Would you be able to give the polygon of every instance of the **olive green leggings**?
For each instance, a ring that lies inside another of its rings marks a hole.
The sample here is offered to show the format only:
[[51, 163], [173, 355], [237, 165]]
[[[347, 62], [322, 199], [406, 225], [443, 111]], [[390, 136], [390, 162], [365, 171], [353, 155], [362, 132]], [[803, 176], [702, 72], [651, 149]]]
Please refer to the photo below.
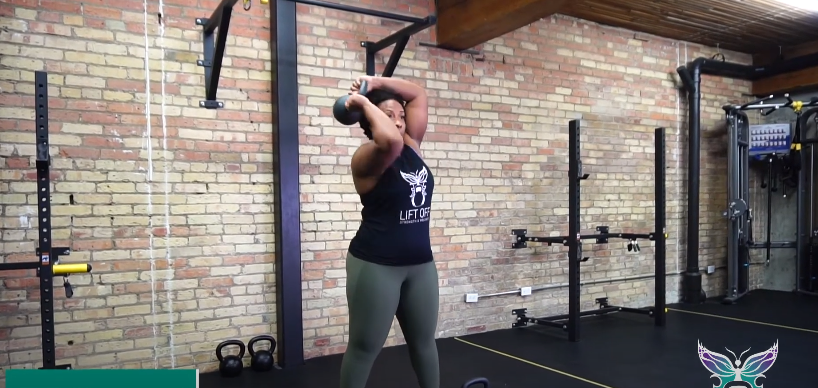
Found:
[[411, 266], [386, 266], [364, 261], [348, 254], [346, 263], [347, 275], [346, 291], [349, 310], [349, 343], [342, 362], [340, 388], [365, 388], [373, 364], [388, 336], [395, 316], [397, 317], [409, 351], [411, 363], [421, 388], [439, 388], [440, 380], [438, 355], [435, 338], [439, 304], [438, 274], [434, 262]]

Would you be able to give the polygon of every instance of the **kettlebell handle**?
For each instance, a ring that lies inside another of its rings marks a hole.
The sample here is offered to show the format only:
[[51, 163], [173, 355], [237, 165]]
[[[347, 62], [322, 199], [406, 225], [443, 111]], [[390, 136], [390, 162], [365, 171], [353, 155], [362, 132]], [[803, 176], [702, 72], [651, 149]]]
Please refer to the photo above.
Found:
[[489, 383], [488, 379], [482, 377], [478, 377], [466, 382], [462, 387], [463, 388], [467, 388], [471, 387], [475, 385], [482, 384], [484, 388], [489, 388]]
[[365, 96], [368, 91], [368, 82], [366, 81], [362, 81], [358, 93]]
[[247, 347], [250, 355], [254, 357], [256, 353], [254, 348], [254, 344], [259, 341], [270, 341], [270, 347], [269, 352], [273, 352], [276, 347], [276, 340], [272, 336], [268, 335], [261, 335], [253, 338], [249, 341]]
[[238, 357], [243, 359], [245, 352], [245, 346], [243, 342], [239, 340], [228, 340], [221, 343], [217, 346], [216, 351], [217, 358], [219, 361], [223, 361], [224, 357], [222, 353], [223, 348], [230, 345], [234, 345], [239, 347], [239, 352]]

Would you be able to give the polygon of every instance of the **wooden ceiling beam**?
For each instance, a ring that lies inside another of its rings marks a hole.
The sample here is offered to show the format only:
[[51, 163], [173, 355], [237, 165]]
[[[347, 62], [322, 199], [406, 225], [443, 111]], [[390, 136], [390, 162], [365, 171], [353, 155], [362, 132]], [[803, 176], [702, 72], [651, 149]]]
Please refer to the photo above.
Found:
[[818, 52], [818, 40], [807, 42], [782, 48], [773, 52], [768, 51], [757, 53], [753, 55], [753, 64], [756, 66], [762, 66], [771, 64], [776, 62], [788, 60], [798, 57]]
[[[791, 93], [801, 91], [814, 90], [818, 90], [818, 66], [811, 66], [811, 67], [795, 71], [788, 72], [755, 80], [752, 86], [752, 94], [759, 96], [784, 93]], [[801, 43], [797, 45], [787, 46], [773, 52], [761, 52], [753, 55], [753, 65], [758, 67], [762, 66], [777, 65], [783, 62], [790, 61], [796, 58], [818, 53], [818, 40]]]
[[567, 0], [438, 0], [437, 9], [438, 20], [436, 26], [437, 46], [457, 51], [468, 49], [515, 30], [558, 12]]
[[758, 96], [765, 96], [773, 94], [790, 93], [794, 93], [802, 91], [811, 91], [818, 90], [818, 66], [809, 68], [756, 80], [752, 83], [752, 94]]

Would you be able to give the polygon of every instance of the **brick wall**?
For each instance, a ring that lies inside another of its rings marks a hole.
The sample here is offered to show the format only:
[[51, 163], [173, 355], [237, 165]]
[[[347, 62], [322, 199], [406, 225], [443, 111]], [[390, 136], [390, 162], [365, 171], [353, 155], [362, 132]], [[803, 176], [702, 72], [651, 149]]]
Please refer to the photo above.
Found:
[[[49, 70], [53, 170], [54, 243], [74, 250], [63, 262], [91, 262], [95, 273], [71, 276], [76, 296], [67, 300], [58, 286], [56, 304], [58, 359], [82, 367], [193, 367], [213, 371], [215, 345], [222, 340], [275, 332], [275, 318], [268, 11], [256, 2], [250, 12], [235, 8], [219, 96], [227, 105], [217, 112], [196, 107], [205, 94], [202, 69], [195, 64], [203, 48], [194, 18], [209, 16], [217, 1], [166, 0], [162, 3], [125, 0], [102, 6], [77, 1], [11, 0], [0, 5], [0, 55], [0, 151], [4, 262], [32, 260], [36, 241], [34, 158], [33, 70]], [[526, 297], [500, 296], [466, 305], [465, 292], [485, 294], [567, 282], [565, 248], [510, 249], [511, 228], [528, 228], [533, 235], [567, 233], [567, 127], [569, 119], [582, 118], [585, 172], [592, 174], [583, 184], [583, 231], [604, 224], [621, 231], [651, 232], [653, 223], [653, 128], [668, 127], [668, 273], [684, 270], [686, 179], [686, 99], [676, 89], [675, 67], [697, 56], [712, 56], [717, 50], [656, 37], [634, 39], [634, 33], [556, 15], [486, 43], [479, 58], [418, 46], [417, 41], [434, 41], [428, 31], [414, 37], [395, 74], [426, 85], [431, 97], [430, 128], [422, 150], [436, 177], [432, 233], [441, 282], [440, 336], [510, 327], [510, 309], [527, 306], [534, 314], [558, 313], [566, 309], [567, 289], [558, 287]], [[343, 256], [357, 228], [360, 208], [348, 171], [352, 152], [365, 140], [359, 128], [339, 126], [330, 116], [330, 105], [364, 69], [358, 41], [382, 38], [402, 25], [299, 4], [299, 62], [305, 349], [308, 357], [343, 352], [346, 332]], [[4, 368], [36, 368], [40, 361], [37, 280], [32, 272], [6, 272], [0, 294], [0, 365]], [[724, 265], [725, 154], [717, 142], [704, 142], [702, 153], [701, 265]], [[593, 258], [583, 265], [583, 280], [653, 274], [651, 243], [644, 242], [640, 254], [628, 253], [623, 242], [584, 248]], [[591, 307], [594, 298], [607, 295], [613, 304], [647, 305], [654, 296], [651, 279], [597, 284], [583, 288], [583, 306]], [[748, 82], [704, 77], [703, 116], [705, 131], [721, 120], [721, 104], [744, 100]], [[427, 0], [375, 2], [372, 6], [423, 16], [430, 11]], [[705, 278], [707, 293], [721, 292], [723, 274]], [[678, 276], [667, 280], [670, 302], [678, 296]], [[729, 61], [748, 63], [750, 56], [725, 52]], [[387, 346], [402, 342], [397, 324]]]

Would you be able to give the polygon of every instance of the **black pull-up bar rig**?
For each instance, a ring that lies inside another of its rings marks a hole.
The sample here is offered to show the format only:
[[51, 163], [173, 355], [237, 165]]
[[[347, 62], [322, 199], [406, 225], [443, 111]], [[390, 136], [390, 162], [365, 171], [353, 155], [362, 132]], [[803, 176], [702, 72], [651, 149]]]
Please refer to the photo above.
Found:
[[[654, 232], [642, 234], [632, 233], [611, 233], [608, 226], [597, 226], [595, 234], [581, 234], [580, 225], [580, 182], [589, 178], [589, 174], [584, 174], [582, 170], [580, 136], [580, 120], [571, 120], [569, 126], [569, 234], [565, 236], [537, 237], [527, 236], [527, 229], [512, 229], [515, 240], [511, 247], [518, 249], [527, 247], [527, 242], [537, 242], [549, 245], [558, 244], [569, 247], [569, 299], [568, 314], [540, 318], [528, 317], [526, 308], [516, 309], [511, 312], [518, 318], [512, 327], [524, 327], [531, 323], [555, 327], [568, 331], [569, 341], [576, 342], [580, 341], [579, 319], [584, 316], [599, 315], [615, 312], [627, 312], [648, 315], [654, 318], [655, 326], [665, 326], [666, 320], [665, 314], [666, 262], [666, 193], [665, 172], [666, 168], [665, 151], [665, 128], [655, 128], [655, 219]], [[596, 299], [599, 309], [581, 312], [580, 298], [581, 292], [580, 264], [590, 259], [582, 255], [582, 240], [594, 239], [597, 244], [604, 244], [613, 238], [628, 240], [632, 249], [639, 252], [638, 239], [655, 241], [655, 299], [653, 307], [635, 308], [610, 305], [606, 297]]]
[[36, 251], [37, 261], [0, 263], [0, 271], [23, 270], [36, 270], [40, 281], [40, 305], [43, 366], [39, 369], [71, 369], [71, 364], [56, 365], [53, 281], [53, 276], [64, 276], [64, 285], [66, 297], [70, 299], [73, 295], [73, 289], [67, 278], [70, 274], [91, 272], [92, 268], [90, 264], [75, 263], [69, 264], [59, 264], [60, 256], [68, 256], [71, 252], [69, 248], [52, 246], [51, 225], [50, 170], [48, 111], [48, 93], [47, 72], [37, 71], [35, 77], [36, 145], [38, 228], [38, 247]]
[[[376, 68], [375, 61], [375, 55], [386, 48], [395, 45], [381, 75], [385, 77], [392, 77], [403, 52], [412, 36], [433, 26], [437, 23], [437, 16], [433, 14], [421, 18], [365, 8], [314, 0], [285, 0], [287, 1], [397, 21], [409, 23], [406, 27], [376, 42], [370, 41], [361, 41], [360, 46], [364, 48], [366, 53], [365, 70], [366, 75], [374, 76]], [[222, 0], [209, 18], [199, 18], [195, 20], [196, 25], [203, 27], [203, 59], [196, 62], [199, 66], [204, 67], [205, 77], [206, 99], [199, 102], [199, 106], [209, 109], [224, 108], [224, 103], [216, 100], [220, 76], [232, 12], [234, 7], [238, 0]], [[432, 47], [446, 49], [429, 43], [419, 42], [421, 46]], [[457, 52], [472, 54], [479, 53], [474, 50], [463, 50]], [[269, 2], [262, 0], [262, 4]]]

